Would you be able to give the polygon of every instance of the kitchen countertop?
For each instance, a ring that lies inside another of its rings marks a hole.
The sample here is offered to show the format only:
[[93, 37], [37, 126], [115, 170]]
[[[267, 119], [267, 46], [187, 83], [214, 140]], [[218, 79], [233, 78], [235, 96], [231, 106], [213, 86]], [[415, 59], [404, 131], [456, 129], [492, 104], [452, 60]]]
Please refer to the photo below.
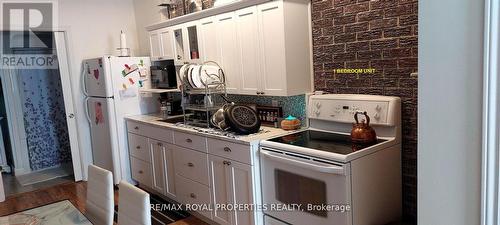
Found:
[[127, 120], [142, 123], [154, 126], [159, 127], [185, 132], [207, 137], [243, 144], [251, 145], [256, 144], [263, 140], [267, 140], [275, 137], [285, 135], [297, 131], [286, 131], [282, 129], [270, 127], [262, 126], [260, 133], [248, 135], [236, 135], [236, 137], [229, 137], [221, 135], [214, 134], [208, 133], [212, 131], [216, 131], [215, 129], [201, 128], [191, 126], [181, 125], [159, 121], [163, 118], [156, 114], [150, 114], [148, 115], [144, 115], [128, 116], [124, 118]]

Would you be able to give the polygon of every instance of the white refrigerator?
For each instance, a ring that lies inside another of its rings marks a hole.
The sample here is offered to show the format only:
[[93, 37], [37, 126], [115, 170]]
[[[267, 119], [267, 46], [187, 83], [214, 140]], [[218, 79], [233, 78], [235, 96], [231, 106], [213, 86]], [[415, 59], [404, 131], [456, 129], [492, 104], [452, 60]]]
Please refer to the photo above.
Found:
[[118, 184], [122, 179], [132, 183], [129, 156], [126, 123], [124, 117], [131, 115], [149, 114], [157, 111], [158, 107], [158, 102], [153, 98], [140, 93], [140, 89], [150, 88], [150, 59], [147, 57], [122, 57], [106, 56], [99, 58], [84, 60], [82, 65], [84, 66], [82, 79], [84, 92], [87, 97], [86, 101], [87, 119], [90, 124], [93, 164], [108, 170], [113, 173], [114, 184]]

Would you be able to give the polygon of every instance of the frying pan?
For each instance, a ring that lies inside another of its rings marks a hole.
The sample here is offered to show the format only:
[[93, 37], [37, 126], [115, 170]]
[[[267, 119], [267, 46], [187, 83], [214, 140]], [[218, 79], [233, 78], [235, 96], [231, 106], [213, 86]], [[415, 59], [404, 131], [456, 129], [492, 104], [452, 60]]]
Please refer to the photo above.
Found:
[[234, 131], [241, 134], [250, 134], [258, 132], [260, 130], [261, 122], [258, 116], [256, 111], [250, 107], [246, 105], [239, 104], [235, 104], [227, 107], [224, 111], [224, 117], [226, 122], [232, 129]]
[[261, 122], [258, 116], [256, 111], [252, 108], [246, 105], [238, 104], [228, 101], [226, 97], [222, 95], [222, 97], [227, 103], [213, 115], [211, 120], [213, 125], [218, 128], [224, 130], [232, 130], [237, 133], [242, 134], [250, 134], [258, 132], [260, 130]]

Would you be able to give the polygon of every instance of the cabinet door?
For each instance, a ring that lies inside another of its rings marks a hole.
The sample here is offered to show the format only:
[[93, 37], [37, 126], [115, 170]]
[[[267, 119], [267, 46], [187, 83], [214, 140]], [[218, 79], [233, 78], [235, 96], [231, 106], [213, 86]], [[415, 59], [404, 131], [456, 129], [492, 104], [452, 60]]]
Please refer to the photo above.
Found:
[[[220, 157], [210, 155], [210, 168], [212, 183], [212, 200], [213, 204], [234, 205], [254, 204], [254, 201], [252, 175], [252, 166], [236, 162]], [[225, 210], [219, 210], [215, 207], [213, 219], [220, 224], [243, 225], [250, 225], [254, 224], [254, 211], [236, 210], [231, 211]]]
[[[214, 206], [218, 205], [225, 205], [232, 204], [231, 197], [231, 188], [228, 181], [230, 177], [229, 171], [227, 167], [227, 160], [220, 157], [209, 155], [209, 165], [211, 181], [212, 189], [211, 198]], [[232, 224], [232, 212], [227, 210], [221, 210], [215, 207], [214, 207], [213, 216], [213, 220], [218, 223], [222, 225], [227, 225]]]
[[176, 200], [177, 196], [177, 194], [175, 186], [175, 180], [174, 159], [174, 146], [170, 144], [163, 143], [163, 158], [164, 162], [165, 180], [165, 195], [170, 198]]
[[[227, 181], [230, 187], [230, 191], [232, 203], [236, 205], [245, 205], [254, 203], [253, 185], [252, 178], [252, 166], [244, 164], [233, 161], [227, 161], [226, 166], [228, 169], [229, 178]], [[246, 210], [236, 210], [233, 214], [233, 225], [254, 225], [254, 212]]]
[[241, 75], [240, 66], [240, 56], [239, 52], [238, 47], [236, 23], [235, 12], [222, 14], [217, 16], [217, 38], [220, 49], [221, 62], [221, 66], [224, 71], [226, 78], [226, 88], [228, 93], [234, 94], [238, 94], [240, 83]]
[[153, 172], [152, 187], [155, 191], [157, 191], [162, 194], [165, 194], [165, 171], [164, 166], [165, 168], [164, 162], [165, 162], [164, 158], [163, 143], [155, 140], [150, 139], [149, 144], [150, 142], [151, 156], [151, 164]]
[[154, 31], [149, 33], [150, 43], [150, 55], [152, 58], [156, 58], [160, 57], [161, 53], [161, 51], [160, 44], [161, 44], [160, 40], [160, 36], [158, 32]]
[[174, 54], [173, 45], [172, 38], [173, 40], [173, 35], [171, 30], [167, 28], [163, 29], [162, 28], [159, 32], [160, 39], [161, 41], [161, 52], [160, 59], [174, 59]]
[[185, 35], [182, 26], [176, 26], [172, 28], [173, 36], [173, 47], [175, 56], [174, 57], [174, 61], [176, 65], [183, 65], [186, 59], [185, 56]]
[[196, 21], [192, 21], [194, 22], [185, 23], [183, 29], [184, 34], [185, 38], [185, 59], [187, 59], [187, 62], [192, 63], [202, 63], [199, 48], [199, 39], [198, 22]]
[[201, 19], [199, 24], [200, 42], [201, 47], [200, 52], [202, 56], [203, 61], [214, 61], [220, 64], [219, 49], [217, 42], [216, 21], [216, 16]]
[[284, 25], [283, 6], [281, 1], [274, 1], [257, 6], [259, 21], [259, 39], [261, 54], [262, 91], [266, 95], [286, 95], [286, 67], [285, 48]]
[[258, 29], [257, 8], [254, 6], [236, 12], [237, 35], [239, 55], [240, 57], [239, 67], [241, 72], [241, 86], [239, 94], [254, 95], [258, 94], [260, 85], [260, 73]]

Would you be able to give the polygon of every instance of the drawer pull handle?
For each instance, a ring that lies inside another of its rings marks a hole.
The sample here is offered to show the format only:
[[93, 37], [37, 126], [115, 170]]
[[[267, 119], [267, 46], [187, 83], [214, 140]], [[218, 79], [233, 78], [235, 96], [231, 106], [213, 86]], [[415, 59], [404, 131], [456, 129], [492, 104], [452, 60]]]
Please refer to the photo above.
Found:
[[231, 152], [232, 150], [228, 147], [224, 147], [224, 151], [227, 152]]
[[224, 166], [225, 165], [229, 165], [227, 166], [231, 165], [231, 162], [229, 161], [223, 161]]
[[134, 127], [135, 130], [139, 130], [139, 127], [137, 126]]
[[138, 171], [139, 174], [143, 174], [144, 172], [141, 170]]
[[191, 198], [196, 199], [196, 195], [193, 193], [191, 193], [190, 196]]
[[194, 167], [194, 164], [190, 162], [191, 163], [186, 164], [190, 167]]
[[157, 143], [157, 145], [161, 147], [162, 146], [164, 145], [161, 143]]
[[188, 143], [192, 143], [193, 141], [191, 139], [187, 138], [186, 141]]
[[136, 149], [141, 149], [141, 146], [136, 146]]

